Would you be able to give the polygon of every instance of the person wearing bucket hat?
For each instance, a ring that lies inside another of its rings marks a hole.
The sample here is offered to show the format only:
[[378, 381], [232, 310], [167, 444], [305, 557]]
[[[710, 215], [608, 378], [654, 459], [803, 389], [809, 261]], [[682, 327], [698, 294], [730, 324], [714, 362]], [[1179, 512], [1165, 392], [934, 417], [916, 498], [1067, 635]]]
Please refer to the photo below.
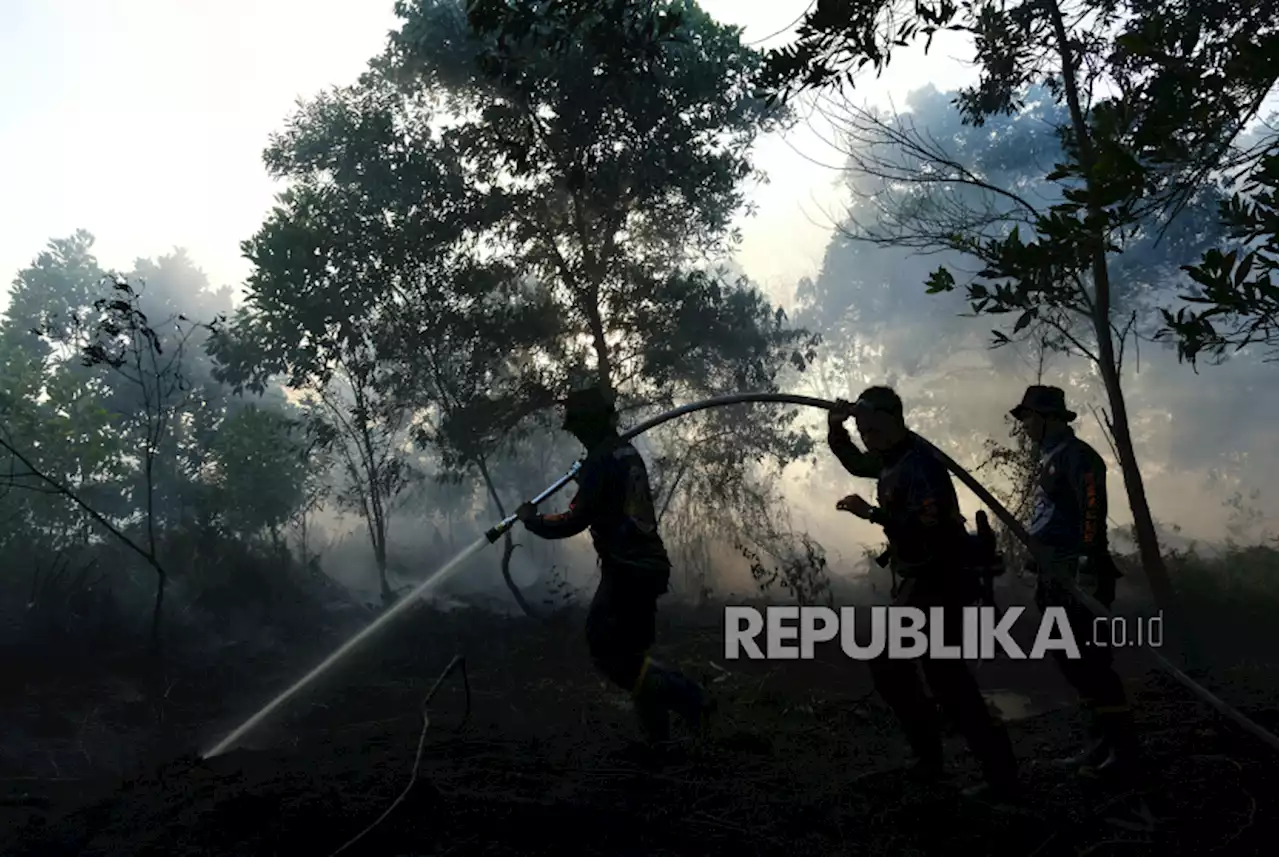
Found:
[[1062, 388], [1034, 384], [1026, 389], [1020, 403], [1010, 411], [1032, 441], [1040, 445], [1041, 455], [1034, 482], [1032, 514], [1028, 530], [1047, 550], [1051, 567], [1039, 576], [1035, 602], [1041, 611], [1053, 605], [1064, 609], [1076, 640], [1084, 640], [1078, 660], [1068, 658], [1060, 651], [1053, 652], [1061, 672], [1077, 692], [1090, 720], [1090, 744], [1080, 754], [1057, 762], [1087, 776], [1102, 776], [1130, 771], [1139, 757], [1139, 743], [1123, 683], [1113, 666], [1109, 647], [1089, 644], [1093, 639], [1094, 614], [1060, 582], [1066, 578], [1107, 607], [1114, 601], [1116, 581], [1119, 575], [1108, 549], [1107, 526], [1106, 464], [1099, 454], [1070, 428], [1078, 415], [1067, 407]]
[[593, 663], [611, 682], [630, 692], [643, 735], [655, 747], [669, 741], [670, 713], [675, 712], [697, 734], [705, 733], [714, 704], [705, 688], [677, 671], [650, 658], [649, 651], [656, 639], [656, 602], [668, 589], [671, 564], [659, 531], [645, 461], [631, 443], [619, 442], [618, 417], [612, 394], [596, 386], [570, 392], [564, 399], [564, 430], [575, 436], [588, 452], [577, 477], [578, 490], [565, 513], [540, 515], [532, 504], [522, 504], [515, 513], [530, 533], [545, 539], [567, 539], [589, 530], [601, 570], [601, 579], [588, 611], [586, 637]]
[[[828, 445], [852, 476], [876, 479], [877, 507], [855, 494], [838, 501], [837, 508], [882, 526], [889, 541], [888, 562], [903, 581], [894, 598], [897, 605], [944, 609], [943, 630], [960, 630], [964, 609], [980, 595], [965, 565], [968, 539], [951, 476], [942, 463], [905, 426], [901, 399], [890, 387], [870, 387], [853, 404], [841, 401], [829, 417]], [[937, 701], [963, 734], [982, 766], [985, 784], [967, 791], [967, 795], [1006, 801], [1017, 800], [1017, 765], [1006, 729], [989, 711], [973, 673], [962, 659], [925, 657], [922, 662], [924, 676]], [[925, 694], [916, 662], [881, 658], [869, 662], [876, 690], [893, 710], [916, 757], [912, 772], [929, 780], [943, 775], [943, 748], [937, 708]], [[859, 450], [842, 424], [852, 415], [867, 451]]]

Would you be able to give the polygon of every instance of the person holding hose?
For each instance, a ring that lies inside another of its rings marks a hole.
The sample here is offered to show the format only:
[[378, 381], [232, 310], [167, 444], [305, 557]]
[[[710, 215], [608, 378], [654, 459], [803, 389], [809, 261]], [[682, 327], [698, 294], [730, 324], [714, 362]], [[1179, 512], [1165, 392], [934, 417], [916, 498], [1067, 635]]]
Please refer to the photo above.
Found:
[[1053, 654], [1065, 678], [1074, 687], [1090, 717], [1090, 744], [1082, 753], [1058, 762], [1086, 776], [1108, 775], [1130, 770], [1139, 756], [1139, 742], [1122, 680], [1113, 668], [1110, 647], [1093, 644], [1095, 616], [1062, 582], [1070, 580], [1108, 609], [1114, 600], [1118, 571], [1108, 550], [1107, 523], [1106, 466], [1097, 452], [1075, 434], [1070, 425], [1078, 415], [1067, 408], [1062, 388], [1034, 385], [1027, 388], [1020, 403], [1010, 413], [1042, 451], [1035, 479], [1032, 518], [1027, 531], [1046, 548], [1048, 568], [1033, 568], [1039, 575], [1035, 601], [1041, 611], [1050, 606], [1063, 607], [1080, 651], [1080, 659], [1070, 659], [1056, 649]]
[[584, 446], [587, 454], [577, 477], [578, 490], [565, 513], [540, 515], [531, 503], [522, 504], [515, 514], [529, 532], [543, 539], [565, 539], [590, 530], [602, 576], [588, 612], [585, 635], [594, 664], [612, 683], [630, 692], [643, 734], [653, 746], [669, 741], [670, 714], [674, 712], [698, 735], [704, 734], [713, 705], [708, 691], [676, 670], [654, 660], [648, 653], [655, 641], [657, 599], [668, 591], [671, 565], [658, 526], [645, 462], [631, 442], [619, 442], [616, 411], [612, 395], [597, 387], [572, 392], [564, 399], [564, 428]]
[[[889, 542], [889, 563], [902, 582], [893, 603], [923, 609], [942, 607], [948, 645], [960, 643], [964, 608], [978, 598], [977, 582], [965, 566], [969, 540], [949, 472], [906, 427], [900, 397], [889, 387], [870, 387], [852, 404], [841, 399], [829, 414], [828, 447], [852, 476], [877, 479], [875, 507], [857, 493], [840, 500], [836, 507], [882, 527]], [[935, 698], [965, 737], [982, 766], [985, 784], [966, 790], [966, 795], [1002, 801], [1017, 800], [1017, 765], [1005, 726], [990, 714], [974, 675], [962, 659], [933, 658], [926, 654], [922, 669]], [[896, 715], [916, 756], [911, 772], [925, 778], [940, 778], [943, 773], [943, 748], [936, 707], [927, 697], [915, 662], [882, 657], [869, 662], [876, 689]], [[852, 415], [867, 451], [859, 450], [843, 425]]]

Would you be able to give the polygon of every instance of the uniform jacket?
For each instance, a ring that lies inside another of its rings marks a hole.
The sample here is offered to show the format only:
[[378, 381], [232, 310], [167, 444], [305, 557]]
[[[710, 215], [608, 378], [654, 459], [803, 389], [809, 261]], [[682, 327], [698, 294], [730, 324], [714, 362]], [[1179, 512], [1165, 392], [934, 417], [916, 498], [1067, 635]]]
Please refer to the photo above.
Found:
[[852, 475], [877, 479], [877, 501], [879, 508], [871, 521], [882, 526], [889, 542], [894, 570], [904, 577], [915, 577], [940, 572], [954, 572], [967, 564], [971, 550], [951, 478], [945, 466], [927, 450], [915, 435], [910, 435], [896, 447], [881, 454], [859, 450], [843, 427], [832, 427], [827, 440], [832, 451]]
[[1107, 507], [1105, 463], [1095, 450], [1068, 429], [1042, 442], [1042, 454], [1034, 488], [1032, 517], [1028, 530], [1033, 536], [1060, 555], [1102, 558], [1107, 555]]
[[540, 537], [550, 539], [570, 538], [588, 529], [604, 573], [631, 568], [664, 572], [670, 569], [669, 558], [660, 535], [646, 466], [639, 452], [628, 442], [588, 455], [578, 475], [578, 490], [565, 513], [535, 517], [526, 524], [527, 530]]

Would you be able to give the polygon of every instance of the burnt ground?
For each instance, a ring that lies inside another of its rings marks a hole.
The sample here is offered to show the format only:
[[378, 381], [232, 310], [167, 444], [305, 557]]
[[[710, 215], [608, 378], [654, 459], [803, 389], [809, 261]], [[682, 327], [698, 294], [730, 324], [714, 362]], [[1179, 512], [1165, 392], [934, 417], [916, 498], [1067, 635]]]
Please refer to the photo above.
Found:
[[[1275, 854], [1277, 762], [1274, 751], [1222, 721], [1134, 654], [1120, 656], [1151, 759], [1150, 771], [1129, 785], [1098, 785], [1032, 762], [1075, 750], [1080, 728], [1069, 694], [1048, 664], [1002, 660], [982, 664], [978, 678], [1004, 713], [1024, 766], [1025, 804], [1013, 811], [974, 804], [956, 793], [976, 775], [961, 739], [948, 738], [955, 782], [930, 788], [910, 783], [900, 770], [908, 755], [889, 713], [872, 694], [866, 668], [831, 649], [804, 663], [723, 661], [719, 612], [663, 608], [658, 653], [712, 684], [722, 706], [711, 740], [649, 763], [632, 751], [632, 721], [622, 699], [593, 673], [582, 641], [580, 612], [546, 622], [505, 619], [476, 611], [416, 612], [385, 632], [232, 752], [204, 762], [195, 757], [325, 653], [170, 655], [163, 669], [132, 662], [6, 667], [0, 739], [0, 830], [6, 855], [329, 855], [373, 822], [404, 792], [404, 800], [344, 855], [1017, 854]], [[448, 676], [432, 703], [416, 783], [407, 791], [422, 730], [421, 700], [455, 654], [465, 657], [465, 671]], [[1274, 731], [1274, 690], [1269, 700], [1236, 700]]]

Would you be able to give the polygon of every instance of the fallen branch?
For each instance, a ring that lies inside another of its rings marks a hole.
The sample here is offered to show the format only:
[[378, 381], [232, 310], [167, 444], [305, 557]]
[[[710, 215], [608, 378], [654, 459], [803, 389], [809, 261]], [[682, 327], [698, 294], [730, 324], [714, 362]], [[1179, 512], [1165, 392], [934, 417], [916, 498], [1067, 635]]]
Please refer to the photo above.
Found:
[[12, 444], [0, 436], [0, 448], [27, 467], [29, 472], [22, 475], [35, 477], [48, 485], [48, 493], [58, 494], [67, 498], [123, 544], [141, 557], [160, 574], [166, 573], [153, 554], [140, 546], [116, 527], [100, 513], [87, 504], [74, 490], [42, 472]]
[[437, 679], [422, 702], [422, 716], [423, 724], [419, 738], [409, 781], [405, 788], [386, 810], [367, 827], [330, 854], [333, 857], [349, 848], [382, 823], [406, 798], [416, 784], [425, 746], [426, 737], [430, 724], [430, 720], [427, 708], [446, 678], [457, 669], [461, 670], [466, 702], [466, 708], [461, 722], [455, 728], [455, 732], [461, 730], [469, 718], [471, 695], [465, 667], [465, 659], [460, 655], [456, 655]]

